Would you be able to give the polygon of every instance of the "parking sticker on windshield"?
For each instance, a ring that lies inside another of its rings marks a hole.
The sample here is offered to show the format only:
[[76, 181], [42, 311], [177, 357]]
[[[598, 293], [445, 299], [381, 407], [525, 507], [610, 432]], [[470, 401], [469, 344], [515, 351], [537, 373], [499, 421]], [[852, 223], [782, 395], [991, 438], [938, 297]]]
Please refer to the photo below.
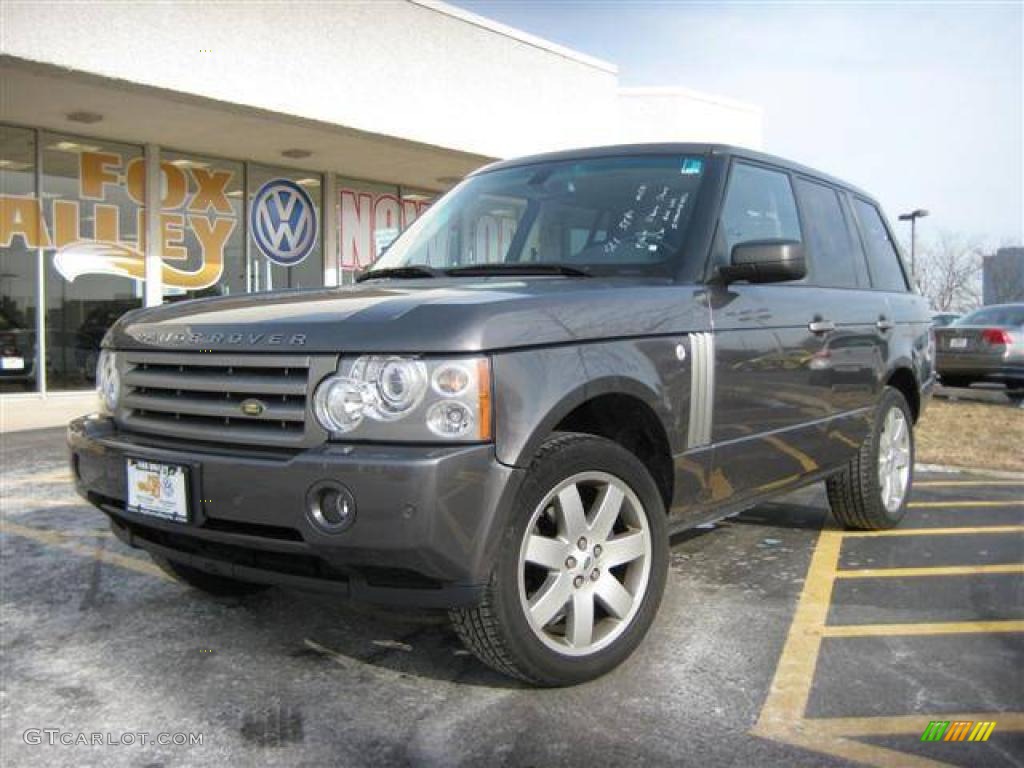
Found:
[[703, 160], [700, 158], [683, 158], [682, 162], [681, 171], [682, 175], [696, 175], [701, 174], [703, 166]]

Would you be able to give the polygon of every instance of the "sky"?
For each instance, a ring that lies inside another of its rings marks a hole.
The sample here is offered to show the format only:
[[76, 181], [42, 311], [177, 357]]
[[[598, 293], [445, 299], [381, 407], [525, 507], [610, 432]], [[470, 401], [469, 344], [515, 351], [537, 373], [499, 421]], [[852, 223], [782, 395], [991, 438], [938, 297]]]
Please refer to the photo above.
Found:
[[764, 150], [808, 165], [856, 184], [879, 198], [894, 223], [898, 213], [925, 207], [932, 215], [919, 222], [918, 235], [928, 239], [942, 230], [977, 239], [988, 247], [1024, 243], [1024, 2], [888, 3], [737, 3], [559, 0], [451, 0], [455, 5], [618, 65], [621, 86], [681, 86], [755, 103], [764, 109]]

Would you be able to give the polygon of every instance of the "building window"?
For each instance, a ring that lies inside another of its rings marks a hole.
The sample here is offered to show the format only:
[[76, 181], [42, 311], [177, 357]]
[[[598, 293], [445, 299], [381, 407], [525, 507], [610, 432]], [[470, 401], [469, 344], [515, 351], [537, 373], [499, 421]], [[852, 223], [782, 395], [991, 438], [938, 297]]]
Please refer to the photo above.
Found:
[[437, 192], [407, 187], [401, 187], [400, 196], [402, 207], [402, 227], [403, 231], [417, 219], [441, 194]]
[[244, 175], [242, 163], [163, 150], [161, 154], [161, 186], [162, 192], [160, 229], [162, 237], [161, 250], [163, 261], [163, 292], [168, 299], [245, 293], [248, 285], [244, 249], [243, 197]]
[[371, 265], [380, 254], [417, 215], [418, 206], [415, 200], [403, 201], [399, 188], [395, 186], [337, 177], [338, 229], [342, 283], [351, 282], [355, 274]]
[[43, 229], [35, 184], [35, 165], [36, 149], [34, 132], [29, 129], [0, 126], [0, 392], [29, 391], [37, 388], [39, 367], [36, 334], [38, 299], [37, 249], [43, 245], [40, 241]]
[[[125, 312], [143, 306], [146, 244], [146, 163], [141, 146], [0, 125], [0, 392], [41, 390], [45, 369], [47, 390], [89, 390], [94, 383], [100, 344], [111, 325]], [[160, 153], [159, 244], [165, 301], [257, 291], [322, 287], [325, 283], [323, 177], [317, 174], [162, 149]], [[435, 199], [437, 192], [337, 178], [338, 253], [331, 256], [329, 282], [351, 282], [357, 272], [369, 266]], [[40, 323], [45, 329], [45, 344], [37, 343]]]
[[48, 390], [81, 389], [93, 386], [100, 343], [110, 325], [126, 311], [141, 306], [145, 273], [144, 230], [145, 163], [141, 147], [40, 132], [42, 151], [41, 195], [51, 248], [46, 255], [46, 359]]
[[248, 212], [249, 218], [250, 290], [259, 291], [319, 287], [324, 286], [324, 269], [322, 236], [322, 179], [319, 174], [250, 164], [248, 168]]

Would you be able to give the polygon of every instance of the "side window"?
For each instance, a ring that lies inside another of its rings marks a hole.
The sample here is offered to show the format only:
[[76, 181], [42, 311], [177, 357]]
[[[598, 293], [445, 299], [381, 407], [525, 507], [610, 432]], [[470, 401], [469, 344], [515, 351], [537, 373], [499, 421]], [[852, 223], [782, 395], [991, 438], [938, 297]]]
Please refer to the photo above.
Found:
[[858, 288], [858, 278], [853, 248], [853, 234], [849, 228], [836, 191], [831, 187], [804, 179], [796, 179], [795, 186], [804, 220], [804, 227], [811, 266], [811, 275], [813, 284], [826, 287]]
[[854, 198], [854, 206], [867, 252], [873, 286], [879, 290], [907, 292], [907, 283], [897, 251], [890, 238], [881, 215], [875, 206], [859, 198]]
[[852, 207], [852, 196], [846, 191], [839, 193], [844, 217], [849, 234], [856, 272], [858, 280], [858, 285], [864, 288], [870, 288], [872, 284], [867, 263], [867, 258], [862, 240], [858, 233], [856, 220]]
[[736, 244], [752, 241], [780, 239], [801, 241], [799, 221], [789, 177], [784, 173], [736, 162], [733, 167], [719, 228], [729, 254]]

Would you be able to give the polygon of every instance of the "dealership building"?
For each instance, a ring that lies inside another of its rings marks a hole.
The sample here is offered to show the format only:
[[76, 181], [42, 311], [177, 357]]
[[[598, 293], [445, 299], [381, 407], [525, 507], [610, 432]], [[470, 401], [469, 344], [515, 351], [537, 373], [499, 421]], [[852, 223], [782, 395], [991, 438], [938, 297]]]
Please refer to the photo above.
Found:
[[[99, 342], [112, 321], [131, 308], [194, 297], [343, 284], [374, 261], [378, 253], [435, 199], [471, 171], [495, 159], [578, 146], [655, 141], [715, 141], [761, 148], [763, 115], [755, 106], [662, 83], [640, 88], [621, 88], [616, 66], [443, 3], [427, 0], [315, 3], [10, 2], [0, 5], [0, 369], [0, 431], [58, 423], [94, 407], [92, 384]], [[475, 235], [480, 259], [499, 258], [507, 229], [500, 220], [479, 221]]]

